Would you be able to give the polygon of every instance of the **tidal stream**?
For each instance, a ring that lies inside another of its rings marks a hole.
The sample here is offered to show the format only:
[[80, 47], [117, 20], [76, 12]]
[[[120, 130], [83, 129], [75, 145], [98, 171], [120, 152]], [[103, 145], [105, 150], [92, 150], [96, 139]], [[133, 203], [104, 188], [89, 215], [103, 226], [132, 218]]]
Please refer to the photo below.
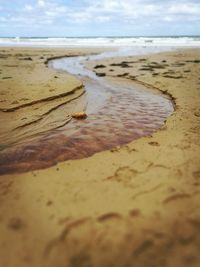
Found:
[[86, 120], [78, 120], [74, 119], [68, 124], [59, 130], [61, 134], [66, 141], [65, 145], [62, 150], [61, 156], [62, 160], [70, 159], [74, 159], [86, 157], [100, 151], [113, 148], [130, 142], [143, 136], [148, 136], [163, 126], [166, 119], [173, 111], [173, 106], [171, 101], [160, 94], [152, 93], [149, 89], [138, 87], [136, 84], [124, 83], [120, 86], [119, 83], [111, 83], [103, 77], [99, 77], [92, 71], [87, 69], [84, 65], [84, 61], [91, 61], [103, 58], [105, 53], [99, 55], [85, 56], [58, 59], [50, 61], [49, 67], [59, 70], [66, 71], [77, 76], [83, 83], [85, 87], [87, 103], [84, 109], [88, 116]]
[[105, 77], [97, 77], [95, 73], [84, 66], [84, 61], [101, 59], [105, 57], [105, 53], [98, 55], [70, 57], [58, 59], [50, 60], [48, 64], [50, 68], [62, 71], [66, 71], [76, 76], [81, 80], [85, 87], [86, 93], [71, 103], [65, 105], [58, 108], [57, 111], [59, 115], [59, 109], [65, 109], [67, 105], [72, 105], [76, 107], [75, 111], [85, 111], [88, 115], [86, 119], [82, 120], [72, 119], [64, 126], [58, 129], [53, 129], [38, 137], [38, 139], [31, 142], [26, 142], [14, 153], [13, 147], [7, 155], [1, 159], [1, 167], [0, 165], [1, 174], [13, 172], [21, 172], [50, 167], [62, 161], [68, 160], [79, 159], [90, 156], [98, 152], [111, 149], [128, 143], [134, 140], [151, 134], [162, 127], [167, 118], [173, 111], [173, 106], [171, 101], [160, 94], [154, 93], [144, 87], [139, 87], [133, 82], [126, 83], [126, 82], [121, 83], [109, 82]]

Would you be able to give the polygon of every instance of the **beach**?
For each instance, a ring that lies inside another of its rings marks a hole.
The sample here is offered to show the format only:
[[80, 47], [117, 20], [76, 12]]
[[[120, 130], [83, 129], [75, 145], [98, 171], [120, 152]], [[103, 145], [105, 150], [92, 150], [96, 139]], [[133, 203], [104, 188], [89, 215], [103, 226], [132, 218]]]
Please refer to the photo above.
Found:
[[[48, 67], [49, 60], [55, 58], [85, 56], [102, 52], [106, 49], [90, 48], [8, 48], [0, 48], [0, 119], [1, 123], [0, 136], [0, 162], [1, 166], [0, 187], [0, 266], [37, 266], [59, 267], [102, 266], [134, 266], [138, 267], [163, 266], [175, 267], [190, 266], [199, 266], [200, 232], [199, 194], [200, 162], [199, 150], [200, 146], [200, 48], [184, 49], [146, 55], [116, 57], [84, 62], [85, 66], [107, 83], [129, 89], [134, 86], [170, 101], [172, 108], [167, 111], [161, 124], [155, 125], [155, 129], [138, 136], [124, 143], [114, 144], [111, 149], [108, 137], [107, 144], [89, 154], [85, 153], [79, 158], [63, 156], [62, 149], [65, 139], [53, 137], [64, 128], [68, 132], [68, 125], [73, 122], [72, 113], [86, 110], [87, 100], [84, 84], [77, 76]], [[37, 147], [41, 146], [48, 144], [38, 154], [39, 160], [33, 156]], [[51, 159], [57, 152], [57, 146], [60, 154], [56, 159]], [[23, 157], [33, 159], [28, 161], [22, 161]], [[88, 119], [79, 123], [84, 123], [91, 119], [88, 113]], [[158, 106], [156, 112], [159, 116], [160, 107]], [[86, 150], [82, 145], [78, 151]], [[93, 143], [88, 142], [87, 146], [92, 147]], [[110, 135], [117, 134], [115, 129]], [[76, 143], [80, 142], [77, 135]], [[132, 125], [128, 123], [127, 130]], [[127, 131], [124, 127], [124, 137]], [[107, 106], [106, 114], [110, 107]]]

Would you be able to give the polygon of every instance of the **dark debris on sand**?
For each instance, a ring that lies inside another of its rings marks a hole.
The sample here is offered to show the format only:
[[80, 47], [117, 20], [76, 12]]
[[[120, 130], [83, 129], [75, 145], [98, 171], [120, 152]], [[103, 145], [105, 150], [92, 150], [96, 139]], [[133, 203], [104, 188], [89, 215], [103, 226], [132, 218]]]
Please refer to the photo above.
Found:
[[99, 65], [97, 65], [93, 68], [96, 69], [101, 68], [105, 68], [106, 66], [101, 64]]

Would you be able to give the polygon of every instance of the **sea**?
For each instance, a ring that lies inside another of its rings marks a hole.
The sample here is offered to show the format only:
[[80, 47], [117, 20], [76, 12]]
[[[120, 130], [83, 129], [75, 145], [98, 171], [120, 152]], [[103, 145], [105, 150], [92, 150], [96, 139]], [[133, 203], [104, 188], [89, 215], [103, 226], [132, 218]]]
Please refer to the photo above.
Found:
[[0, 46], [11, 46], [28, 47], [26, 46], [35, 47], [138, 47], [151, 47], [155, 46], [164, 47], [200, 47], [200, 36], [155, 36], [151, 37], [145, 36], [131, 37], [102, 37], [97, 37], [0, 37]]

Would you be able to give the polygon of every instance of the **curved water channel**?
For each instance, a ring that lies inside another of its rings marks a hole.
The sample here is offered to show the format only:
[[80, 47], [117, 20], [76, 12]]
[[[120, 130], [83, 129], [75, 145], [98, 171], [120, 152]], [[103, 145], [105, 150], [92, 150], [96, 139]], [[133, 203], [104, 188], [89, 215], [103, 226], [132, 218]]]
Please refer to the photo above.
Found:
[[[160, 94], [153, 93], [148, 89], [142, 87], [138, 87], [134, 82], [124, 83], [111, 83], [106, 79], [102, 77], [97, 77], [95, 73], [84, 66], [84, 61], [101, 59], [109, 55], [109, 52], [98, 55], [70, 57], [57, 59], [49, 61], [49, 67], [76, 75], [84, 84], [86, 91], [84, 95], [68, 104], [76, 107], [75, 111], [80, 111], [85, 110], [88, 116], [86, 119], [82, 120], [73, 119], [63, 127], [51, 131], [40, 137], [36, 144], [32, 143], [27, 145], [25, 150], [19, 158], [15, 157], [16, 168], [14, 163], [12, 167], [5, 168], [3, 172], [25, 171], [43, 168], [51, 166], [61, 161], [72, 159], [78, 159], [90, 156], [97, 152], [114, 148], [120, 145], [126, 144], [143, 136], [149, 135], [163, 126], [166, 119], [173, 111], [173, 106], [171, 101]], [[67, 108], [65, 106], [61, 106], [59, 110]], [[31, 150], [31, 153], [27, 152]]]
[[[125, 144], [140, 137], [149, 135], [159, 128], [163, 126], [166, 119], [173, 111], [173, 106], [170, 100], [161, 95], [152, 93], [148, 89], [140, 87], [133, 83], [128, 83], [120, 85], [116, 83], [110, 83], [105, 78], [99, 77], [92, 71], [83, 66], [85, 61], [91, 61], [101, 59], [109, 56], [109, 52], [98, 55], [65, 58], [53, 60], [49, 62], [49, 67], [59, 70], [66, 71], [77, 76], [84, 84], [86, 91], [86, 96], [87, 104], [83, 109], [87, 112], [88, 118], [84, 120], [73, 120], [63, 128], [59, 130], [63, 138], [66, 142], [60, 155], [60, 160], [83, 158], [91, 155], [102, 150], [111, 149], [119, 145]], [[55, 154], [59, 153], [56, 150]]]

